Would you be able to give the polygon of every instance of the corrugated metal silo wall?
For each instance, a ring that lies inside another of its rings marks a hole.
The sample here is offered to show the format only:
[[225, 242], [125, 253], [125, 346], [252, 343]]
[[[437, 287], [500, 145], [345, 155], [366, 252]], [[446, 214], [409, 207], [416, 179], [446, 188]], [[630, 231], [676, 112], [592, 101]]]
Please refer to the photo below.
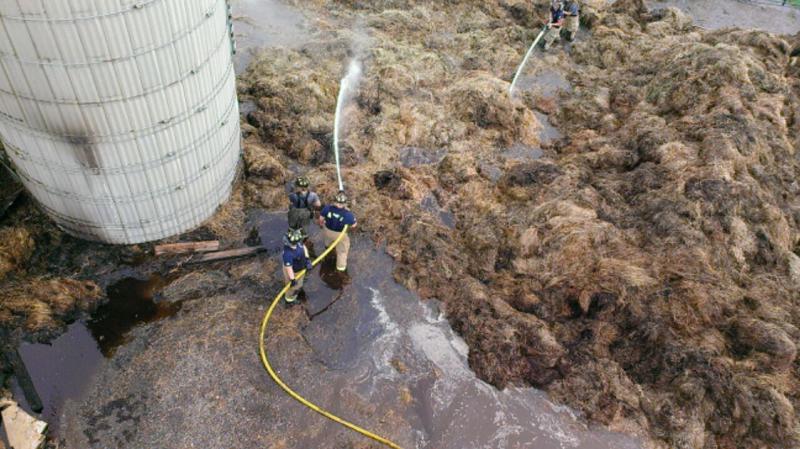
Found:
[[60, 227], [79, 237], [111, 243], [136, 243], [164, 238], [193, 228], [210, 216], [229, 196], [240, 155], [240, 136], [227, 0], [0, 0], [0, 135], [16, 171], [28, 189]]

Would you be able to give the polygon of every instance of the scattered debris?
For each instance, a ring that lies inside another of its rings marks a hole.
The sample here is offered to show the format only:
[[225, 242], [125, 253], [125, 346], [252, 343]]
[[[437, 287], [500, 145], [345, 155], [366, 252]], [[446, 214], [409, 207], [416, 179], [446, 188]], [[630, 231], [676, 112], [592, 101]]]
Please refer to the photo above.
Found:
[[26, 413], [16, 402], [9, 400], [2, 400], [0, 403], [0, 409], [2, 409], [2, 420], [11, 449], [39, 449], [44, 445], [45, 439], [45, 433], [47, 429], [47, 423], [36, 419]]

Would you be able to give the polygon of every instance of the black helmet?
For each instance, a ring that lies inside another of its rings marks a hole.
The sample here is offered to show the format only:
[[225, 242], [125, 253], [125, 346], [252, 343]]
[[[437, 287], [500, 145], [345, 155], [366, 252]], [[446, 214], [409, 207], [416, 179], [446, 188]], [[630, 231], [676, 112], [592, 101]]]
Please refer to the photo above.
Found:
[[306, 188], [310, 186], [310, 182], [309, 182], [308, 178], [304, 177], [305, 176], [301, 176], [296, 178], [295, 182], [295, 186], [302, 188]]
[[304, 238], [304, 234], [302, 229], [289, 229], [286, 234], [286, 237], [290, 244], [295, 244], [301, 242]]
[[334, 199], [336, 203], [342, 204], [346, 204], [348, 202], [348, 198], [344, 191], [339, 191], [341, 192], [338, 192]]

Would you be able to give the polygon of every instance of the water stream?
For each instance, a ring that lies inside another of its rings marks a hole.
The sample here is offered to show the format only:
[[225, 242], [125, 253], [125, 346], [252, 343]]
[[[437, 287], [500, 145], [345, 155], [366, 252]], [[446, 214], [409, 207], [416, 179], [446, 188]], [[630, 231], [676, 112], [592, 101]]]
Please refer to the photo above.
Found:
[[342, 78], [339, 90], [335, 115], [333, 143], [337, 177], [339, 191], [344, 191], [344, 186], [341, 173], [340, 160], [339, 140], [343, 125], [342, 121], [343, 109], [354, 93], [360, 80], [362, 71], [361, 64], [357, 59], [353, 59], [349, 64], [347, 74]]

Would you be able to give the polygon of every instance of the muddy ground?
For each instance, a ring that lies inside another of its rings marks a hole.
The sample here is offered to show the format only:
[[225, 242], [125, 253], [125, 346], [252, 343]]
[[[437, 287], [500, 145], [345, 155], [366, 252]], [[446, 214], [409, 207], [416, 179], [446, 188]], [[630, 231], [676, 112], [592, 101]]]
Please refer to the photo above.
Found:
[[[338, 82], [354, 56], [363, 62], [364, 78], [348, 108], [343, 143], [346, 183], [364, 230], [359, 238], [375, 240], [394, 260], [393, 278], [420, 296], [440, 300], [444, 314], [469, 347], [469, 368], [496, 387], [536, 386], [594, 423], [644, 437], [655, 448], [780, 448], [800, 445], [797, 415], [800, 276], [800, 156], [800, 79], [790, 64], [791, 37], [738, 29], [702, 30], [676, 9], [652, 11], [636, 0], [584, 5], [584, 25], [590, 30], [577, 42], [533, 59], [514, 98], [507, 96], [509, 82], [547, 6], [512, 0], [451, 2], [435, 6], [410, 0], [371, 2], [292, 2], [301, 17], [286, 13], [286, 34], [304, 37], [257, 53], [238, 86], [245, 109], [245, 171], [231, 201], [204, 227], [183, 239], [220, 238], [229, 247], [252, 241], [252, 210], [284, 208], [285, 187], [295, 173], [306, 172], [326, 199], [335, 191], [330, 145]], [[255, 349], [228, 343], [230, 324], [247, 315], [239, 339], [253, 333], [263, 310], [262, 295], [278, 287], [266, 258], [205, 269], [182, 268], [175, 274], [189, 291], [183, 312], [207, 319], [167, 321], [133, 329], [132, 344], [120, 347], [85, 400], [72, 406], [64, 440], [77, 445], [151, 446], [159, 436], [166, 445], [218, 444], [216, 432], [168, 433], [158, 422], [196, 430], [199, 416], [226, 416], [223, 428], [252, 430], [245, 441], [304, 448], [312, 440], [275, 440], [277, 434], [263, 429], [267, 420], [284, 430], [293, 420], [310, 420], [309, 438], [332, 438], [344, 447], [367, 447], [366, 443], [297, 411], [284, 397], [266, 405], [255, 397], [274, 390], [253, 362], [233, 384], [221, 359], [249, 360]], [[27, 199], [12, 207], [1, 229], [18, 237], [0, 253], [9, 262], [5, 282], [19, 293], [46, 283], [64, 295], [34, 294], [35, 302], [4, 301], [0, 319], [17, 336], [47, 338], [64, 329], [63, 323], [102, 302], [103, 293], [127, 265], [140, 272], [170, 272], [172, 265], [143, 257], [149, 246], [119, 249], [80, 242], [55, 231]], [[367, 393], [339, 396], [329, 390], [320, 402], [343, 401], [369, 424], [406, 444], [416, 444], [414, 415], [392, 415], [392, 409], [361, 404]], [[301, 381], [326, 370], [301, 344], [281, 355]], [[304, 317], [292, 315], [275, 338], [296, 342]], [[172, 350], [187, 356], [165, 361], [155, 356]], [[202, 396], [209, 391], [239, 392], [230, 397]]]

